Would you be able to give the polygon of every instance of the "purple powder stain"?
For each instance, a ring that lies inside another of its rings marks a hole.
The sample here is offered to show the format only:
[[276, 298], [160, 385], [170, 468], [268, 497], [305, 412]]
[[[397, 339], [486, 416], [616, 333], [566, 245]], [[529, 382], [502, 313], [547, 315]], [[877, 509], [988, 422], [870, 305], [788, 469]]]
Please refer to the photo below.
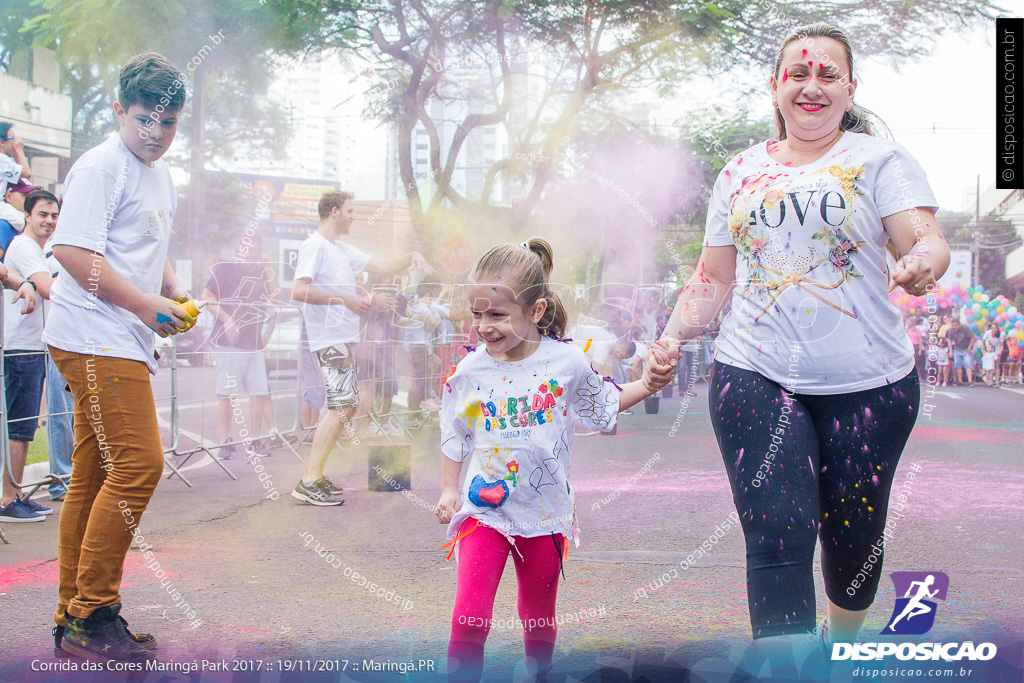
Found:
[[878, 475], [873, 475], [872, 478], [872, 483], [876, 485], [880, 484], [879, 483], [879, 480], [877, 476]]

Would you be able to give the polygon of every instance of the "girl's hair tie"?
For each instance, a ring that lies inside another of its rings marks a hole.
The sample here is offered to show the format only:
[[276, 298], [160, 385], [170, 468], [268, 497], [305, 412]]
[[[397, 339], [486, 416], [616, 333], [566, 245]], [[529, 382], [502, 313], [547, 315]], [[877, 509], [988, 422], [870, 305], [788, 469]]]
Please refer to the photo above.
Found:
[[519, 243], [519, 247], [520, 246], [525, 249], [530, 250], [530, 245], [526, 241]]

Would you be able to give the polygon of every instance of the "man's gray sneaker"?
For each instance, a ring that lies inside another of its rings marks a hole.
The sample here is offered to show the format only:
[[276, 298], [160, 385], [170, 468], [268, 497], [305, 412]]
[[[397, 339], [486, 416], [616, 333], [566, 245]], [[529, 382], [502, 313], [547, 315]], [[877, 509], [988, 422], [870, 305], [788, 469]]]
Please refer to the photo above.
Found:
[[344, 499], [339, 495], [335, 495], [328, 492], [319, 486], [319, 481], [307, 486], [301, 480], [291, 493], [292, 497], [303, 502], [319, 506], [336, 506], [344, 504]]

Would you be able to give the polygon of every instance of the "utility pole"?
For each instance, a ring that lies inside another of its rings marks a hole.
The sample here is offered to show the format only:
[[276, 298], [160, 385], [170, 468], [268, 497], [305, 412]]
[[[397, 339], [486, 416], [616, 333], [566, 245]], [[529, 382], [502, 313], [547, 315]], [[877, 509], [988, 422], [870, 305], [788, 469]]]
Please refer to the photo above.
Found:
[[980, 285], [980, 226], [980, 173], [977, 177], [976, 192], [976, 219], [974, 235], [974, 241], [972, 248], [974, 255], [974, 275], [973, 280], [975, 287]]
[[200, 254], [199, 238], [201, 217], [205, 213], [204, 160], [203, 150], [205, 146], [205, 65], [201, 63], [194, 72], [191, 131], [189, 206], [189, 217], [186, 233], [186, 250], [187, 258], [197, 260]]

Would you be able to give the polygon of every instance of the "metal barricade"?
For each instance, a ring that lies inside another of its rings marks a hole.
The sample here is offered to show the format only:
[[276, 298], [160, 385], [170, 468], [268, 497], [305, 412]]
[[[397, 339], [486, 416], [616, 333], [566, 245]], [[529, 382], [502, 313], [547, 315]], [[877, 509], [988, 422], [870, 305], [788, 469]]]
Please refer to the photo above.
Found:
[[[280, 371], [281, 351], [287, 350], [286, 357], [295, 359], [295, 380], [291, 383], [295, 397], [291, 426], [284, 430], [277, 430], [272, 419], [267, 432], [250, 434], [247, 427], [243, 427], [245, 434], [239, 433], [239, 438], [224, 438], [207, 439], [205, 432], [208, 398], [206, 391], [209, 373], [200, 373], [199, 398], [182, 399], [177, 390], [184, 368], [176, 344], [170, 346], [173, 355], [170, 370], [174, 401], [169, 421], [173, 428], [173, 447], [168, 450], [171, 456], [181, 458], [176, 469], [166, 477], [182, 476], [178, 470], [185, 467], [194, 455], [201, 453], [208, 457], [233, 479], [237, 479], [217, 453], [237, 446], [250, 447], [261, 442], [274, 440], [301, 461], [302, 457], [295, 448], [315, 426], [302, 427], [301, 402], [303, 390], [301, 367], [302, 350], [296, 325], [294, 341], [278, 326], [265, 348], [250, 350], [211, 346], [208, 339], [189, 355], [189, 366], [207, 367], [210, 363], [230, 362], [231, 356], [242, 357], [264, 354], [264, 364], [269, 388], [272, 383], [271, 373]], [[201, 416], [199, 431], [188, 434], [197, 444], [182, 448], [182, 413], [198, 407]], [[229, 423], [244, 424], [244, 420], [232, 420], [232, 416], [239, 416], [244, 412], [237, 408], [237, 391], [228, 396], [216, 395], [215, 402], [229, 401]], [[301, 313], [299, 307], [262, 303], [245, 304], [260, 309], [294, 312], [296, 323]], [[273, 364], [266, 362], [266, 356], [272, 350], [276, 353]], [[275, 392], [271, 389], [266, 395], [272, 406]], [[223, 406], [217, 405], [218, 416]], [[212, 301], [215, 306], [222, 302]]]
[[[0, 335], [0, 376], [3, 380], [0, 384], [0, 436], [0, 473], [12, 487], [21, 491], [26, 497], [30, 497], [42, 486], [59, 485], [66, 490], [67, 486], [66, 480], [70, 478], [70, 474], [59, 476], [51, 473], [36, 481], [17, 481], [14, 475], [8, 436], [9, 430], [9, 423], [40, 418], [45, 415], [28, 416], [11, 421], [8, 416], [6, 390], [7, 369], [6, 365], [7, 351], [4, 338]], [[5, 301], [0, 301], [0, 331], [4, 330]], [[38, 355], [48, 356], [47, 351], [38, 351], [23, 355]]]
[[[303, 353], [311, 353], [303, 348], [298, 332], [301, 325], [301, 307], [272, 304], [251, 304], [258, 307], [274, 308], [286, 324], [279, 323], [262, 353], [266, 354], [270, 400], [292, 397], [291, 424], [285, 429], [273, 428], [277, 412], [268, 430], [258, 434], [246, 434], [244, 438], [209, 438], [206, 434], [207, 415], [211, 414], [208, 390], [211, 374], [198, 369], [194, 373], [184, 365], [193, 363], [205, 367], [214, 354], [212, 349], [194, 350], [184, 358], [178, 349], [184, 335], [170, 337], [170, 343], [159, 344], [160, 364], [167, 372], [159, 372], [152, 378], [158, 423], [161, 428], [166, 479], [177, 477], [188, 487], [193, 485], [184, 471], [202, 465], [190, 462], [196, 454], [203, 454], [233, 480], [238, 478], [218, 454], [221, 449], [275, 439], [278, 445], [303, 461], [297, 449], [318, 426], [319, 418], [314, 415], [313, 424], [303, 424], [302, 404], [306, 388], [302, 370]], [[397, 360], [408, 362], [411, 355], [403, 341], [390, 340], [377, 344], [364, 344], [368, 357], [363, 363], [364, 376], [358, 377], [361, 385], [380, 401], [383, 388], [394, 392], [380, 409], [375, 409], [376, 400], [367, 400], [369, 410], [355, 417], [365, 419], [376, 427], [376, 435], [389, 441], [411, 437], [410, 427], [424, 429], [432, 426], [439, 410], [444, 379], [451, 373], [451, 369], [468, 351], [459, 343], [429, 344], [424, 346], [422, 363], [415, 363], [419, 372], [408, 372]], [[66, 488], [70, 475], [49, 474], [37, 480], [19, 482], [14, 477], [9, 448], [5, 387], [0, 385], [0, 426], [3, 430], [0, 447], [0, 471], [14, 487], [31, 496], [39, 487], [58, 483]], [[412, 381], [421, 383], [422, 402], [419, 410], [409, 409], [408, 390]], [[396, 362], [386, 367], [384, 346], [389, 344]], [[6, 376], [3, 344], [0, 340], [0, 375]], [[198, 410], [198, 431], [193, 431], [195, 421], [184, 417]], [[314, 381], [323, 384], [318, 365]], [[406, 397], [403, 406], [400, 388], [405, 389]], [[234, 411], [236, 396], [228, 397]], [[3, 309], [0, 305], [0, 329], [3, 324]], [[294, 364], [294, 379], [287, 375]], [[272, 377], [286, 372], [283, 380]], [[224, 396], [214, 396], [214, 402], [223, 400]]]

